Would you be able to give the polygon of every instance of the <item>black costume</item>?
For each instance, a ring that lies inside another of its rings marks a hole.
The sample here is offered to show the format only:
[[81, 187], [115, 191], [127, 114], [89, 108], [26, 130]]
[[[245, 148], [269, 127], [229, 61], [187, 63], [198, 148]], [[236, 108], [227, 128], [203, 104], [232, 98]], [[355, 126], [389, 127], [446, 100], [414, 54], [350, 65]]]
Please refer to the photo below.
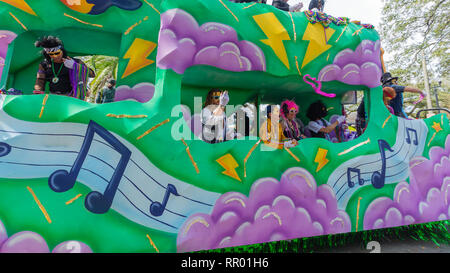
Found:
[[274, 0], [272, 4], [275, 7], [281, 10], [288, 11], [290, 10], [290, 7], [288, 3], [281, 0]]
[[[62, 63], [53, 63], [53, 69], [52, 67], [52, 63], [47, 60], [43, 60], [40, 64], [44, 71], [39, 71], [45, 75], [45, 81], [49, 83], [49, 89], [50, 93], [57, 94], [62, 94], [66, 95], [73, 91], [71, 83], [70, 76], [70, 70]], [[80, 60], [75, 58], [73, 60], [79, 64]], [[56, 83], [53, 81], [56, 77], [58, 79]]]

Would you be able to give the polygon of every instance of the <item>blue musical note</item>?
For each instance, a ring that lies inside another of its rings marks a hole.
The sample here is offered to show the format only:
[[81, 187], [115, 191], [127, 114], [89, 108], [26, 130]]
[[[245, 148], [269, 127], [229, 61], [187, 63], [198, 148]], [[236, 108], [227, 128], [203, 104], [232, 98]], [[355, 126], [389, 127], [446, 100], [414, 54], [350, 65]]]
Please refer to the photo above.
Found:
[[128, 10], [135, 10], [141, 7], [142, 5], [141, 1], [135, 0], [87, 0], [87, 3], [94, 4], [94, 5], [89, 13], [89, 14], [94, 15], [96, 15], [104, 13], [109, 7], [114, 6], [115, 6], [121, 9]]
[[361, 173], [360, 169], [356, 168], [348, 168], [347, 171], [347, 177], [348, 185], [350, 188], [355, 186], [354, 182], [352, 182], [352, 178], [351, 177], [352, 172], [356, 172], [358, 176], [358, 181], [359, 185], [363, 185], [365, 181], [361, 177]]
[[385, 151], [386, 149], [390, 151], [390, 152], [394, 152], [393, 151], [389, 144], [384, 140], [380, 139], [378, 141], [381, 157], [382, 164], [381, 173], [379, 171], [375, 171], [372, 175], [371, 180], [372, 185], [376, 188], [378, 189], [383, 187], [385, 183], [386, 165], [386, 156]]
[[418, 139], [417, 132], [416, 130], [412, 128], [406, 127], [406, 134], [407, 132], [406, 142], [409, 144], [411, 144], [410, 132], [413, 132], [415, 136], [415, 140], [414, 138], [413, 144], [417, 146], [418, 144]]
[[11, 150], [11, 146], [10, 145], [6, 143], [0, 142], [0, 157], [1, 157], [5, 156], [9, 154]]
[[161, 216], [163, 213], [167, 204], [170, 194], [174, 194], [175, 196], [179, 196], [179, 195], [174, 185], [170, 184], [168, 184], [164, 198], [162, 203], [153, 201], [150, 207], [150, 213], [155, 216]]
[[95, 190], [87, 195], [85, 201], [85, 206], [90, 212], [101, 214], [107, 212], [111, 206], [116, 192], [123, 174], [131, 156], [131, 151], [115, 137], [113, 135], [100, 125], [93, 121], [90, 121], [79, 153], [70, 171], [62, 170], [58, 170], [52, 173], [49, 178], [49, 187], [56, 192], [64, 192], [70, 189], [74, 186], [82, 165], [85, 160], [94, 137], [95, 132], [96, 133], [109, 143], [115, 150], [121, 154], [121, 158], [103, 194]]

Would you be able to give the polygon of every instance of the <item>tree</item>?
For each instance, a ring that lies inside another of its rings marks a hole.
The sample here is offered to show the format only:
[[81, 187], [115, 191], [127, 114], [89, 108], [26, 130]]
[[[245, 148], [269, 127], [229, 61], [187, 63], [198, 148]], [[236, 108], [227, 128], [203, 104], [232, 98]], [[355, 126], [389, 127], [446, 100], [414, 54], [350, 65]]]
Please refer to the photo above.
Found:
[[107, 81], [112, 78], [116, 80], [117, 76], [118, 58], [116, 57], [107, 56], [99, 55], [89, 56], [78, 57], [92, 69], [96, 72], [96, 76], [90, 83], [90, 101], [94, 101], [96, 94], [105, 86]]
[[447, 78], [449, 74], [450, 64], [449, 50], [450, 36], [450, 29], [449, 25], [450, 21], [450, 0], [383, 0], [384, 4], [380, 34], [382, 45], [385, 51], [389, 53], [393, 60], [386, 62], [387, 70], [401, 78], [401, 81], [410, 82], [414, 82], [423, 81], [422, 72], [422, 51], [425, 53], [429, 75], [433, 75], [434, 80]]

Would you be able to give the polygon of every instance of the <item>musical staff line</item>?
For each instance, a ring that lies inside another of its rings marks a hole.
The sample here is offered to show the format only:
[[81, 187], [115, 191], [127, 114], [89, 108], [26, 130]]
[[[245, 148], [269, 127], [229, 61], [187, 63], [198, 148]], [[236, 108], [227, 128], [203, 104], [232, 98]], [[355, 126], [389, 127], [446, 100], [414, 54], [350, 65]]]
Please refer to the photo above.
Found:
[[[42, 164], [24, 163], [10, 162], [4, 161], [0, 161], [0, 164], [9, 164], [20, 165], [38, 167], [44, 166], [49, 167], [59, 167], [57, 168], [64, 167], [69, 168], [73, 166], [69, 165], [61, 164]], [[146, 213], [139, 208], [130, 200], [128, 196], [119, 189], [118, 190], [118, 191], [130, 204], [144, 215], [151, 219], [175, 229], [177, 229], [178, 228], [158, 219], [153, 217], [150, 215]], [[108, 183], [108, 179], [107, 179], [95, 172], [91, 170], [85, 168], [81, 168], [81, 170], [88, 172], [96, 176], [107, 183]]]
[[[424, 139], [423, 134], [427, 132], [427, 127], [422, 121], [399, 119], [396, 141], [391, 151], [384, 155], [386, 160], [385, 172], [383, 181], [379, 180], [378, 186], [382, 188], [382, 182], [391, 183], [407, 178], [409, 165], [407, 163], [409, 159], [415, 156], [420, 156], [424, 147], [423, 143]], [[337, 198], [339, 206], [344, 209], [351, 193], [358, 189], [355, 185], [365, 183], [357, 183], [371, 181], [374, 174], [374, 170], [384, 170], [380, 160], [381, 150], [378, 154], [364, 155], [350, 160], [343, 164], [331, 174], [327, 183], [333, 188]], [[387, 143], [381, 145], [379, 141], [380, 148], [385, 148]], [[378, 173], [380, 179], [383, 173]], [[359, 169], [359, 174], [355, 171]]]
[[[19, 134], [31, 135], [46, 136], [67, 136], [84, 138], [84, 135], [74, 134], [58, 134], [44, 133], [22, 132], [15, 131], [5, 130], [0, 129], [0, 132]], [[71, 153], [78, 154], [78, 151], [51, 150], [47, 150], [27, 148], [15, 146], [10, 146], [12, 147], [23, 150], [41, 152], [66, 153]], [[130, 157], [130, 162], [132, 163], [139, 169], [148, 177], [161, 187], [166, 190], [166, 187], [160, 183], [152, 176], [131, 158]], [[197, 200], [191, 198], [180, 194], [180, 197], [184, 198], [187, 200], [200, 204], [211, 207], [213, 207], [213, 204], [210, 204]], [[107, 143], [101, 141], [94, 138], [93, 142], [94, 141], [101, 144], [105, 145], [113, 150], [113, 147]], [[102, 160], [98, 158], [98, 156], [97, 159]], [[111, 165], [108, 166], [112, 167]]]
[[[401, 164], [403, 164], [406, 159], [407, 159], [409, 155], [411, 150], [409, 148], [408, 151], [400, 162], [396, 164], [388, 167], [387, 169], [392, 169], [396, 167]], [[401, 171], [391, 175], [385, 177], [394, 177], [402, 173], [407, 169], [408, 169], [408, 166], [407, 166], [401, 170]], [[339, 193], [346, 184], [344, 182], [340, 189], [336, 192], [336, 195], [340, 194]], [[345, 189], [347, 190], [337, 199], [339, 200], [347, 193], [350, 188]], [[394, 154], [397, 155], [401, 150], [403, 146], [404, 142], [403, 142], [401, 147], [397, 153]], [[416, 147], [413, 154], [416, 154], [418, 147], [419, 146], [415, 145]], [[369, 175], [373, 172], [365, 172], [361, 174], [362, 177], [362, 174], [369, 174]], [[423, 128], [420, 128], [420, 134]], [[394, 156], [392, 156], [388, 158], [392, 158]], [[353, 176], [352, 179], [354, 178]]]
[[[11, 146], [12, 148], [17, 149], [25, 150], [29, 151], [42, 152], [64, 153], [71, 153], [76, 154], [79, 152], [75, 151], [71, 151], [53, 150], [48, 150], [32, 149], [14, 146]], [[151, 202], [154, 202], [151, 198], [140, 189], [130, 178], [125, 175], [123, 177], [130, 183], [147, 199]], [[109, 167], [114, 171], [114, 167], [110, 164], [104, 160], [96, 156], [92, 155], [89, 154], [88, 156], [100, 161]], [[168, 209], [166, 209], [167, 211], [179, 216], [182, 217], [186, 218], [188, 216], [173, 211]], [[108, 180], [94, 172], [93, 173], [99, 176], [104, 180], [106, 181]], [[72, 167], [69, 165], [59, 165], [59, 166], [68, 167]], [[49, 166], [54, 166], [59, 167], [55, 165], [46, 165]], [[86, 170], [88, 169], [83, 169]], [[192, 200], [195, 201], [197, 200]], [[196, 201], [199, 202], [201, 201]]]
[[[177, 179], [166, 173], [153, 164], [146, 155], [119, 135], [113, 133], [118, 140], [126, 145], [133, 152], [121, 177], [112, 208], [130, 220], [142, 225], [168, 232], [175, 232], [189, 215], [196, 213], [209, 213], [220, 194], [203, 189]], [[59, 168], [69, 172], [76, 157], [85, 135], [87, 124], [58, 122], [50, 124], [24, 121], [11, 117], [1, 109], [1, 105], [4, 99], [0, 97], [0, 118], [4, 121], [0, 126], [0, 139], [5, 140], [14, 147], [6, 149], [0, 146], [0, 154], [4, 149], [7, 156], [0, 157], [0, 165], [7, 166], [2, 173], [3, 178], [21, 179], [46, 177]], [[92, 140], [92, 149], [86, 156], [86, 165], [80, 168], [80, 177], [75, 183], [82, 183], [87, 186], [93, 191], [103, 192], [106, 184], [108, 188], [110, 171], [114, 169], [120, 156], [114, 147], [101, 139], [96, 133]], [[171, 195], [162, 211], [162, 215], [154, 217], [151, 213], [150, 206], [157, 203], [164, 205], [164, 198], [169, 184], [175, 185], [180, 195]], [[182, 193], [188, 193], [189, 197]], [[10, 153], [8, 149], [13, 149]]]
[[[397, 151], [397, 152], [392, 154], [388, 157], [385, 159], [389, 159], [394, 157], [399, 153], [401, 152], [404, 144], [402, 141], [401, 146]], [[362, 163], [358, 165], [355, 167], [353, 168], [359, 168], [363, 166], [379, 162], [379, 160], [375, 160], [375, 161], [368, 162], [366, 163]], [[336, 181], [332, 187], [335, 188], [337, 183], [341, 180], [341, 178], [345, 176], [346, 174], [346, 172], [343, 172], [342, 174]]]
[[[401, 170], [394, 174], [386, 176], [386, 178], [389, 178], [397, 176], [400, 174], [404, 173], [408, 168], [408, 165]], [[410, 152], [410, 149], [407, 154], [405, 156], [402, 161], [401, 161], [395, 165], [388, 168], [393, 168], [403, 163], [403, 162], [408, 156]], [[343, 198], [342, 197], [352, 188], [348, 188], [336, 199], [339, 201]], [[344, 182], [340, 189], [336, 192], [336, 195], [338, 195], [340, 191], [344, 188], [345, 184]], [[362, 174], [366, 174], [370, 175], [373, 173], [371, 172], [366, 172]], [[414, 153], [413, 154], [417, 151], [417, 146], [416, 149]]]

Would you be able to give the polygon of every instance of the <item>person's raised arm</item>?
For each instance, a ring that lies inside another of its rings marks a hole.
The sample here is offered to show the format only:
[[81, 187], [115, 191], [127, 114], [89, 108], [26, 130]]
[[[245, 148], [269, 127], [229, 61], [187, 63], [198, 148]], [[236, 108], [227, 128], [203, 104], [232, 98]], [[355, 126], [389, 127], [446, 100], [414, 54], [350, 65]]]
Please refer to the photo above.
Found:
[[404, 90], [404, 92], [416, 93], [420, 94], [425, 97], [426, 95], [426, 93], [419, 89], [414, 87], [406, 86]]
[[327, 133], [329, 133], [333, 131], [339, 123], [340, 122], [336, 121], [330, 125], [326, 127], [321, 128], [319, 131], [320, 132], [329, 134]]
[[335, 122], [330, 125], [326, 127], [321, 128], [319, 131], [320, 132], [327, 133], [327, 134], [331, 132], [341, 123], [345, 121], [345, 117], [341, 116], [335, 121]]

